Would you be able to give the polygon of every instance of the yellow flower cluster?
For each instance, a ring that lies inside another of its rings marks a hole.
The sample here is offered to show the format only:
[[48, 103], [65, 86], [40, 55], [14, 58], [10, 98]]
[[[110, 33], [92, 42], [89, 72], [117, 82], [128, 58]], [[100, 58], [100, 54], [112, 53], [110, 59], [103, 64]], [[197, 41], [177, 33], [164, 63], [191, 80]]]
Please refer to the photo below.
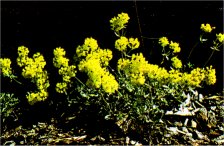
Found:
[[91, 38], [86, 38], [84, 42], [84, 45], [80, 46], [79, 45], [76, 49], [76, 53], [78, 57], [84, 57], [88, 55], [89, 53], [94, 51], [97, 50], [98, 46], [97, 41], [95, 39]]
[[205, 24], [201, 24], [201, 28], [200, 29], [205, 32], [208, 33], [210, 33], [214, 28], [215, 30], [215, 27], [211, 27], [211, 25], [207, 23], [205, 26]]
[[159, 65], [148, 64], [148, 70], [147, 77], [148, 75], [149, 79], [154, 80], [156, 80], [162, 83], [169, 77], [169, 74], [166, 69], [158, 66]]
[[159, 38], [159, 44], [163, 47], [167, 46], [168, 44], [169, 46], [169, 42], [167, 38], [166, 37], [163, 37]]
[[127, 46], [133, 50], [139, 47], [140, 45], [140, 43], [136, 37], [136, 39], [132, 38], [129, 38], [129, 39], [123, 36], [120, 37], [120, 38], [115, 41], [115, 48], [122, 52], [125, 52], [127, 50]]
[[[118, 60], [118, 64], [117, 65], [118, 71], [124, 71], [125, 74], [129, 76], [132, 83], [136, 85], [143, 85], [145, 82], [145, 74], [151, 80], [157, 81], [161, 83], [162, 84], [168, 84], [170, 83], [181, 84], [192, 87], [199, 87], [202, 83], [204, 81], [209, 85], [215, 84], [216, 80], [215, 69], [212, 69], [212, 65], [209, 69], [207, 66], [206, 70], [204, 69], [198, 68], [194, 69], [189, 73], [183, 72], [185, 73], [179, 72], [181, 71], [174, 69], [170, 69], [172, 70], [168, 71], [164, 68], [162, 68], [157, 65], [149, 64], [145, 59], [141, 53], [137, 55], [133, 54], [131, 59], [124, 59], [122, 58]], [[177, 58], [173, 57], [172, 60], [175, 68], [179, 68], [183, 67], [181, 61]]]
[[126, 24], [127, 24], [130, 18], [129, 17], [127, 13], [120, 13], [122, 14], [118, 14], [118, 16], [113, 18], [110, 20], [111, 26], [112, 28], [111, 29], [115, 31], [116, 32], [117, 32], [123, 29], [124, 28], [126, 28]]
[[121, 37], [115, 41], [115, 48], [122, 52], [125, 52], [127, 48], [128, 43], [128, 39], [125, 37], [123, 36]]
[[214, 68], [213, 70], [211, 65], [210, 67], [206, 67], [207, 74], [206, 75], [206, 79], [205, 80], [207, 85], [212, 85], [216, 83], [216, 72]]
[[139, 48], [140, 45], [140, 41], [139, 43], [138, 38], [133, 39], [135, 38], [129, 38], [129, 42], [128, 47], [132, 49], [133, 50]]
[[178, 43], [171, 41], [169, 45], [169, 48], [173, 50], [173, 53], [179, 53], [181, 50], [180, 46], [179, 48], [179, 43]]
[[61, 47], [57, 48], [53, 51], [55, 57], [53, 59], [53, 63], [55, 67], [60, 68], [62, 66], [68, 66], [69, 59], [68, 59], [64, 57], [66, 53], [63, 48], [59, 48]]
[[199, 68], [197, 68], [193, 69], [190, 73], [190, 75], [185, 75], [185, 79], [188, 84], [189, 85], [197, 87], [199, 87], [201, 82], [205, 79], [205, 71], [203, 69]]
[[112, 51], [108, 49], [104, 49], [104, 50], [99, 48], [96, 50], [91, 52], [86, 56], [86, 60], [90, 59], [91, 58], [99, 59], [100, 60], [100, 64], [103, 66], [108, 66], [109, 64], [109, 62], [112, 58]]
[[39, 91], [41, 92], [33, 93], [35, 92], [27, 93], [29, 94], [25, 97], [28, 99], [29, 104], [33, 105], [34, 104], [39, 101], [44, 100], [44, 99], [40, 97], [47, 97], [48, 95], [47, 91], [43, 90]]
[[220, 33], [218, 34], [216, 34], [216, 36], [219, 42], [222, 43], [224, 40], [224, 34]]
[[28, 57], [29, 51], [25, 46], [21, 46], [19, 47], [18, 48], [18, 53], [17, 64], [21, 67], [23, 67], [22, 72], [22, 76], [25, 78], [30, 78], [32, 82], [36, 83], [36, 84], [38, 91], [39, 92], [33, 93], [28, 93], [27, 97], [28, 101], [30, 104], [34, 104], [36, 102], [45, 100], [48, 96], [47, 89], [50, 85], [49, 82], [47, 72], [44, 68], [46, 64], [46, 63], [43, 56], [38, 52], [37, 53], [33, 55], [33, 59]]
[[[89, 78], [87, 82], [87, 85], [95, 88], [100, 88], [101, 86], [103, 90], [107, 93], [114, 93], [117, 89], [118, 91], [118, 84], [113, 75], [109, 73], [109, 72], [106, 68], [109, 64], [109, 62], [112, 58], [112, 52], [108, 49], [103, 50], [97, 47], [96, 49], [91, 49], [87, 55], [86, 54], [86, 58], [80, 61], [79, 66], [78, 66], [80, 71], [85, 72], [86, 72]], [[80, 48], [85, 47], [85, 42], [84, 45], [79, 47]]]
[[171, 59], [173, 67], [177, 69], [180, 68], [182, 68], [182, 64], [181, 60], [180, 60], [175, 56], [176, 57], [172, 57]]
[[0, 62], [1, 74], [3, 74], [3, 76], [7, 76], [8, 78], [11, 74], [12, 76], [11, 62], [11, 60], [7, 58], [0, 58]]
[[148, 71], [148, 63], [145, 59], [142, 53], [138, 54], [133, 54], [131, 58], [132, 59], [124, 59], [122, 58], [118, 60], [118, 62], [117, 67], [119, 71], [123, 70], [125, 74], [129, 76], [132, 83], [138, 85], [143, 85], [145, 82], [145, 75]]
[[174, 83], [181, 84], [181, 80], [184, 79], [182, 77], [183, 73], [182, 73], [178, 70], [172, 69], [167, 73], [169, 73], [167, 83]]
[[216, 83], [216, 80], [215, 69], [212, 69], [212, 66], [208, 67], [205, 68], [207, 69], [196, 68], [192, 70], [189, 74], [187, 73], [182, 73], [177, 70], [173, 70], [169, 71], [169, 77], [171, 82], [175, 83], [184, 84], [193, 87], [200, 87], [203, 81], [208, 85], [212, 85]]
[[53, 53], [54, 53], [53, 63], [55, 67], [59, 68], [59, 75], [61, 75], [63, 80], [63, 82], [60, 82], [56, 84], [56, 91], [59, 93], [66, 93], [67, 89], [68, 89], [68, 85], [72, 84], [71, 83], [71, 78], [76, 76], [76, 66], [74, 65], [70, 65], [69, 67], [69, 58], [68, 60], [65, 56], [66, 53], [64, 49], [60, 47], [59, 47], [55, 49], [54, 49]]

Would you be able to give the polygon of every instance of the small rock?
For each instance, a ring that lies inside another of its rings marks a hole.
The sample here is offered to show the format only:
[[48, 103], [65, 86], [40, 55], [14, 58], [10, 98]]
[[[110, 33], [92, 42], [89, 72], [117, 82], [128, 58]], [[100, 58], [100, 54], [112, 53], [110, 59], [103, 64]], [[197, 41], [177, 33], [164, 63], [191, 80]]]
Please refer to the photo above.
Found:
[[205, 140], [210, 141], [207, 136], [208, 135], [204, 135], [200, 132], [196, 130], [195, 131], [196, 133], [198, 138], [201, 140]]
[[169, 127], [168, 129], [171, 133], [169, 134], [173, 135], [177, 135], [178, 134], [178, 130], [177, 127]]
[[164, 136], [168, 138], [171, 137], [171, 134], [165, 134]]
[[216, 110], [216, 106], [211, 106], [211, 108], [210, 106], [211, 110], [215, 111]]
[[175, 122], [174, 125], [178, 127], [182, 127], [184, 125], [180, 122]]
[[199, 94], [199, 102], [203, 102], [204, 98], [202, 94]]
[[130, 142], [130, 138], [128, 137], [126, 137], [126, 144], [129, 144]]
[[188, 129], [186, 127], [182, 127], [182, 131], [186, 133], [189, 133]]
[[134, 145], [134, 144], [137, 142], [132, 140], [131, 139], [130, 144]]
[[186, 127], [189, 119], [187, 117], [184, 123], [184, 124]]
[[191, 127], [196, 128], [197, 127], [197, 123], [193, 120], [191, 120]]

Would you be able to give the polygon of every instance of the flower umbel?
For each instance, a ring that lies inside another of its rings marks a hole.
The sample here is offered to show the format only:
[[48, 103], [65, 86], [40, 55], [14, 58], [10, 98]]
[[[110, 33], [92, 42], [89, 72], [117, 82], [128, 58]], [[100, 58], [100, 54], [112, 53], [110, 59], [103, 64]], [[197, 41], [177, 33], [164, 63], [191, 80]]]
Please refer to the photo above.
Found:
[[138, 48], [140, 45], [140, 41], [139, 43], [138, 38], [133, 39], [135, 38], [129, 38], [129, 45], [128, 43], [129, 48], [133, 49], [131, 50]]
[[46, 63], [43, 56], [38, 52], [33, 55], [33, 59], [28, 56], [29, 50], [24, 46], [20, 46], [19, 48], [18, 46], [18, 51], [17, 64], [21, 67], [23, 67], [22, 72], [22, 76], [25, 78], [30, 78], [31, 80], [31, 82], [35, 83], [37, 87], [37, 92], [29, 93], [26, 96], [26, 97], [31, 105], [39, 101], [44, 101], [48, 96], [47, 89], [50, 85], [48, 78], [47, 71], [43, 69], [45, 68]]
[[1, 72], [3, 75], [4, 76], [8, 76], [12, 75], [11, 62], [11, 60], [7, 58], [0, 58], [0, 66]]
[[207, 33], [210, 33], [214, 28], [215, 30], [215, 27], [211, 27], [211, 25], [207, 23], [205, 26], [205, 24], [201, 24], [201, 30]]
[[216, 34], [216, 36], [219, 42], [222, 43], [224, 40], [224, 34], [220, 33], [218, 34]]
[[117, 40], [115, 42], [115, 48], [122, 52], [125, 52], [127, 48], [128, 43], [129, 43], [127, 38], [122, 36], [123, 37], [121, 37]]
[[171, 59], [173, 67], [178, 68], [176, 69], [181, 68], [182, 68], [182, 64], [181, 60], [179, 60], [176, 56], [172, 58]]
[[163, 37], [159, 38], [159, 44], [163, 47], [167, 46], [169, 43], [168, 39], [166, 37]]
[[126, 28], [126, 24], [127, 24], [130, 18], [129, 17], [127, 13], [123, 13], [123, 11], [120, 15], [119, 13], [118, 16], [113, 18], [110, 20], [111, 26], [112, 28], [111, 29], [117, 33], [121, 30], [125, 28]]
[[173, 53], [177, 53], [180, 52], [181, 48], [179, 47], [179, 43], [178, 43], [171, 41], [171, 43], [169, 45], [170, 49], [174, 50], [173, 51]]

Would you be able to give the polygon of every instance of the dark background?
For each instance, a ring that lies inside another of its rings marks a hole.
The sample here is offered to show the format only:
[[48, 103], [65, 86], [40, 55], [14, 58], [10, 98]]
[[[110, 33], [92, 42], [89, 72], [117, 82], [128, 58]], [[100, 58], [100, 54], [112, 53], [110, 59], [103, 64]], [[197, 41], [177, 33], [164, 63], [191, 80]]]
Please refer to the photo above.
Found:
[[[53, 54], [53, 49], [60, 46], [64, 48], [67, 53], [67, 57], [72, 58], [75, 52], [76, 46], [83, 44], [85, 37], [92, 37], [96, 39], [101, 48], [109, 48], [115, 52], [114, 43], [116, 37], [110, 27], [109, 20], [115, 16], [122, 12], [128, 13], [130, 18], [127, 29], [127, 37], [136, 37], [140, 37], [135, 4], [133, 1], [97, 1], [93, 2], [81, 1], [69, 1], [65, 2], [61, 1], [37, 2], [32, 1], [28, 2], [11, 2], [3, 1], [1, 4], [1, 57], [9, 57], [16, 65], [17, 47], [23, 45], [29, 48], [31, 54], [40, 51], [44, 56], [47, 62], [52, 62]], [[189, 61], [199, 67], [202, 67], [211, 53], [211, 50], [208, 45], [199, 45], [193, 52], [191, 58], [187, 60], [190, 50], [199, 39], [200, 32], [200, 25], [203, 23], [209, 23], [213, 26], [216, 26], [215, 32], [218, 33], [223, 32], [223, 1], [172, 1], [168, 2], [164, 1], [137, 1], [137, 5], [142, 34], [144, 37], [155, 38], [166, 36], [170, 40], [180, 43], [181, 51], [179, 56], [185, 63]], [[221, 92], [223, 89], [223, 49], [219, 52], [215, 52], [213, 57], [207, 65], [213, 65], [217, 73], [217, 82], [215, 86], [206, 88], [209, 93]], [[161, 55], [158, 50], [158, 39], [144, 39], [144, 46], [142, 45], [140, 51], [144, 52], [144, 56], [148, 59], [150, 63], [159, 63], [159, 55]], [[113, 57], [116, 58], [116, 53]], [[216, 34], [212, 33], [214, 37]]]

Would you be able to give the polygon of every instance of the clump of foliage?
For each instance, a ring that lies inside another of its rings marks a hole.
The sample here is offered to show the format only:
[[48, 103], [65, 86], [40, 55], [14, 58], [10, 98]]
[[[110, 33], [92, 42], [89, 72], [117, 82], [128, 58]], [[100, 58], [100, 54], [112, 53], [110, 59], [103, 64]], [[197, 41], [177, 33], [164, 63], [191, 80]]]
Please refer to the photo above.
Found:
[[0, 106], [1, 122], [1, 128], [3, 132], [6, 128], [7, 129], [6, 125], [7, 121], [11, 120], [16, 121], [18, 120], [17, 113], [16, 115], [15, 110], [19, 102], [19, 99], [18, 98], [13, 95], [15, 94], [5, 93], [0, 93]]

